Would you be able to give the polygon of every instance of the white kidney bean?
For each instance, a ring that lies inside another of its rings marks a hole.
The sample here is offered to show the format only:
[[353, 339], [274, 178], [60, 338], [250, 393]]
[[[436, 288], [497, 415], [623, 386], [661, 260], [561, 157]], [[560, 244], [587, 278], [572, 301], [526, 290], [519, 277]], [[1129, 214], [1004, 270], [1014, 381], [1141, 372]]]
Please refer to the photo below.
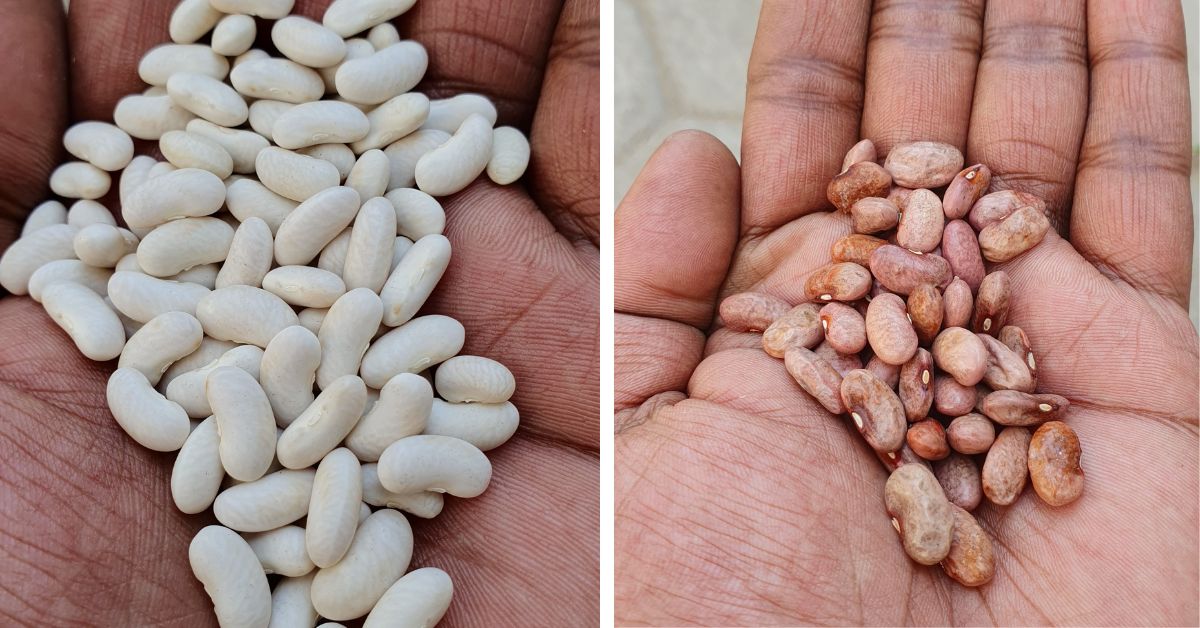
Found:
[[389, 21], [408, 11], [414, 4], [416, 0], [336, 0], [329, 5], [324, 15], [323, 24], [342, 37], [348, 37]]
[[383, 196], [387, 190], [388, 181], [390, 174], [390, 164], [382, 150], [373, 149], [363, 152], [359, 157], [346, 178], [345, 185], [355, 190], [364, 202], [373, 198]]
[[305, 468], [315, 464], [336, 447], [352, 429], [362, 415], [366, 402], [366, 389], [361, 379], [353, 375], [346, 375], [334, 381], [322, 390], [311, 405], [285, 429], [277, 444], [277, 456], [283, 466], [292, 469]]
[[344, 180], [349, 174], [356, 160], [354, 153], [347, 145], [336, 143], [325, 143], [298, 149], [296, 153], [323, 160], [335, 166], [339, 174], [340, 179]]
[[192, 430], [179, 452], [174, 462], [171, 477], [171, 492], [173, 501], [179, 510], [187, 514], [197, 514], [209, 508], [219, 491], [224, 472], [220, 459], [218, 448], [220, 439], [215, 418], [208, 417]]
[[403, 494], [392, 493], [382, 486], [378, 480], [377, 463], [367, 463], [361, 465], [363, 485], [363, 501], [377, 507], [385, 507], [404, 511], [421, 518], [430, 519], [434, 518], [441, 513], [444, 505], [444, 498], [442, 493], [427, 491]]
[[50, 176], [49, 185], [54, 193], [65, 198], [82, 199], [96, 199], [102, 197], [109, 191], [111, 184], [111, 178], [108, 173], [87, 162], [81, 161], [64, 163], [56, 168]]
[[255, 159], [259, 151], [271, 144], [267, 139], [252, 131], [226, 128], [213, 123], [201, 118], [195, 118], [187, 124], [186, 130], [193, 135], [198, 135], [213, 141], [226, 151], [230, 155], [233, 165], [232, 169], [233, 173], [248, 174], [255, 173]]
[[125, 271], [114, 272], [108, 283], [108, 294], [117, 310], [135, 321], [145, 323], [160, 314], [170, 311], [183, 311], [194, 315], [199, 301], [211, 291], [199, 285], [160, 279], [139, 272]]
[[189, 121], [195, 117], [192, 113], [174, 103], [168, 94], [160, 95], [133, 95], [127, 96], [118, 101], [113, 114], [114, 124], [134, 138], [146, 140], [156, 140], [167, 131], [184, 129]]
[[255, 60], [271, 58], [270, 55], [265, 51], [260, 49], [252, 48], [235, 58], [231, 64], [231, 67], [236, 67], [242, 63]]
[[81, 261], [64, 259], [52, 261], [40, 267], [30, 278], [28, 284], [28, 293], [36, 302], [41, 302], [41, 293], [48, 286], [57, 282], [71, 282], [83, 285], [100, 296], [107, 296], [107, 284], [112, 273], [109, 269], [90, 266]]
[[270, 473], [257, 480], [234, 485], [221, 492], [214, 501], [213, 512], [218, 521], [229, 528], [242, 532], [264, 532], [290, 524], [306, 515], [314, 481], [315, 471], [310, 469], [298, 470], [286, 469]]
[[275, 246], [275, 260], [282, 265], [300, 265], [309, 263], [318, 256], [322, 249], [353, 221], [360, 205], [358, 194], [351, 188], [340, 186], [321, 190], [302, 203], [284, 219], [276, 233]]
[[273, 126], [278, 117], [296, 105], [291, 103], [274, 100], [265, 99], [253, 102], [249, 107], [249, 123], [254, 132], [265, 138], [273, 137]]
[[407, 569], [412, 556], [413, 540], [411, 527], [403, 515], [395, 510], [380, 510], [367, 518], [361, 525], [344, 557], [335, 565], [318, 571], [312, 583], [311, 596], [314, 607], [322, 617], [335, 620], [346, 620], [366, 615], [390, 586], [402, 576]]
[[54, 200], [49, 200], [41, 203], [32, 210], [24, 223], [20, 236], [23, 237], [44, 228], [55, 225], [67, 224], [68, 212], [66, 208], [61, 202]]
[[286, 525], [269, 531], [246, 534], [244, 538], [254, 552], [266, 574], [277, 574], [287, 577], [300, 577], [313, 572], [315, 565], [308, 555], [305, 545], [306, 529], [295, 525]]
[[246, 122], [248, 118], [248, 107], [242, 95], [221, 80], [201, 74], [190, 72], [180, 72], [171, 76], [166, 85], [168, 94], [175, 104], [204, 119], [224, 127], [236, 127]]
[[389, 159], [391, 170], [389, 180], [389, 190], [399, 188], [411, 187], [415, 185], [415, 171], [417, 162], [426, 153], [442, 145], [451, 138], [451, 134], [435, 129], [421, 129], [401, 138], [384, 149], [385, 154]]
[[443, 233], [446, 221], [444, 209], [437, 200], [425, 192], [412, 188], [398, 188], [387, 192], [386, 197], [392, 204], [395, 211], [398, 234], [415, 241], [429, 235]]
[[133, 143], [129, 134], [114, 125], [104, 122], [88, 121], [78, 123], [69, 128], [64, 135], [63, 144], [68, 153], [105, 171], [117, 171], [126, 167], [133, 158]]
[[280, 196], [299, 202], [304, 201], [322, 191], [338, 186], [341, 180], [340, 173], [335, 165], [323, 160], [276, 147], [269, 147], [260, 151], [256, 159], [256, 170], [262, 184]]
[[403, 258], [412, 247], [414, 243], [404, 236], [398, 236], [394, 241], [392, 262], [391, 263], [390, 272], [393, 272]]
[[283, 113], [275, 122], [272, 128], [274, 142], [279, 146], [288, 149], [298, 149], [320, 144], [353, 142], [364, 138], [370, 129], [370, 125], [365, 114], [357, 108], [347, 103], [323, 100], [298, 105]]
[[469, 442], [453, 437], [438, 435], [415, 435], [398, 440], [387, 448], [380, 457], [377, 470], [381, 484], [390, 491], [403, 494], [424, 491], [441, 492], [465, 498], [478, 496], [486, 489], [490, 481], [492, 469], [487, 457], [483, 452]]
[[334, 565], [342, 558], [352, 541], [358, 524], [359, 507], [362, 503], [360, 465], [358, 460], [349, 449], [338, 448], [326, 455], [317, 467], [305, 530], [305, 541], [309, 556], [317, 567], [325, 568]]
[[338, 275], [314, 267], [295, 265], [277, 267], [266, 274], [262, 281], [262, 288], [278, 296], [289, 304], [302, 307], [329, 307], [346, 292], [346, 285]]
[[348, 226], [323, 248], [318, 259], [317, 267], [340, 276], [343, 272], [345, 259], [348, 253], [350, 238], [353, 232]]
[[478, 114], [484, 117], [493, 126], [497, 119], [497, 111], [490, 99], [483, 95], [471, 93], [464, 93], [449, 98], [431, 101], [428, 118], [421, 128], [441, 130], [449, 134], [455, 133], [470, 114]]
[[242, 14], [273, 20], [285, 17], [293, 10], [294, 0], [210, 0], [213, 7], [223, 12]]
[[161, 162], [157, 162], [154, 166], [150, 168], [148, 175], [148, 180], [157, 178], [163, 175], [168, 174], [177, 170], [176, 166], [166, 161]]
[[73, 203], [67, 213], [66, 224], [80, 229], [95, 224], [102, 224], [116, 226], [116, 221], [112, 213], [103, 205], [95, 200], [81, 199]]
[[220, 178], [211, 172], [194, 168], [183, 168], [148, 180], [132, 191], [122, 210], [122, 215], [131, 228], [153, 227], [178, 218], [207, 216], [217, 212], [225, 201], [225, 187]]
[[[272, 594], [272, 601], [271, 622], [268, 628], [315, 627], [319, 617], [311, 602], [310, 596], [311, 584], [315, 573], [311, 572], [303, 576], [295, 578], [282, 578], [276, 586]], [[328, 628], [329, 622], [322, 625]]]
[[221, 219], [209, 217], [195, 218], [182, 218], [159, 225], [142, 239], [137, 247], [138, 263], [145, 273], [159, 277], [169, 277], [198, 265], [225, 261], [235, 231]]
[[76, 257], [88, 265], [100, 268], [113, 268], [121, 258], [137, 250], [138, 244], [137, 236], [127, 230], [105, 224], [93, 224], [80, 229], [73, 239], [73, 247]]
[[0, 285], [14, 295], [23, 295], [27, 293], [29, 280], [35, 271], [46, 263], [57, 260], [75, 258], [73, 239], [78, 230], [70, 225], [60, 224], [39, 229], [15, 241], [0, 257]]
[[352, 147], [356, 153], [362, 153], [368, 150], [382, 148], [406, 136], [420, 128], [429, 115], [430, 101], [426, 96], [417, 92], [408, 92], [391, 98], [366, 114], [369, 124], [369, 134], [353, 143]]
[[207, 376], [205, 386], [207, 400], [217, 421], [218, 429], [221, 435], [220, 454], [223, 467], [229, 476], [240, 481], [253, 481], [263, 476], [267, 471], [273, 459], [276, 440], [275, 424], [270, 403], [254, 376], [239, 368], [231, 366], [223, 366], [213, 369]]
[[414, 570], [405, 575], [395, 582], [378, 601], [365, 620], [363, 628], [384, 628], [390, 626], [434, 626], [439, 622], [449, 608], [453, 593], [453, 586], [450, 577], [440, 569], [428, 567]]
[[417, 373], [454, 356], [460, 351], [465, 339], [465, 330], [456, 319], [439, 315], [429, 315], [416, 318], [378, 338], [370, 347], [362, 360], [361, 373], [365, 383], [374, 388], [380, 388], [390, 379], [401, 372]]
[[434, 402], [432, 387], [426, 379], [418, 375], [409, 373], [401, 373], [390, 379], [381, 389], [379, 399], [359, 421], [343, 443], [363, 462], [374, 462], [390, 444], [402, 438], [422, 433], [425, 429]]
[[367, 288], [378, 294], [390, 274], [396, 230], [396, 213], [391, 203], [386, 198], [376, 197], [365, 202], [360, 209], [353, 227], [342, 274], [347, 288]]
[[378, 296], [367, 288], [358, 288], [348, 292], [331, 306], [323, 319], [317, 335], [321, 345], [322, 360], [317, 370], [317, 386], [323, 388], [342, 376], [357, 373], [364, 355], [381, 321], [383, 305]]
[[180, 374], [163, 387], [166, 398], [180, 405], [191, 418], [202, 418], [212, 414], [212, 409], [206, 396], [207, 376], [215, 369], [227, 366], [237, 367], [257, 377], [263, 353], [258, 347], [246, 345], [238, 345], [222, 354], [215, 360], [191, 371]]
[[118, 368], [134, 368], [143, 374], [152, 386], [158, 384], [163, 374], [172, 363], [192, 353], [200, 346], [203, 336], [203, 331], [198, 320], [190, 314], [183, 312], [168, 312], [159, 315], [149, 321], [128, 339], [118, 361]]
[[304, 327], [315, 335], [317, 334], [328, 312], [328, 308], [306, 308], [298, 314], [299, 325]]
[[434, 234], [425, 236], [417, 240], [390, 275], [380, 294], [384, 306], [383, 323], [389, 326], [398, 326], [410, 320], [424, 304], [443, 275], [449, 263], [451, 251], [449, 240], [442, 235]]
[[346, 54], [346, 44], [342, 37], [320, 24], [307, 18], [299, 16], [290, 16], [279, 20], [274, 25], [271, 32], [272, 41], [281, 54], [298, 63], [313, 68], [324, 68], [336, 65], [342, 61]]
[[182, 0], [176, 7], [171, 16], [168, 29], [171, 40], [178, 44], [191, 44], [202, 38], [206, 34], [220, 21], [223, 16], [221, 12], [213, 8], [208, 0]]
[[251, 547], [237, 534], [222, 526], [211, 525], [200, 530], [189, 545], [189, 561], [194, 575], [203, 585], [213, 603], [218, 622], [223, 626], [265, 627], [269, 624], [272, 605], [271, 591], [265, 574]]
[[511, 397], [515, 389], [515, 380], [511, 372], [502, 364], [494, 360], [479, 356], [462, 355], [450, 358], [439, 366], [435, 375], [435, 384], [440, 397], [450, 402], [502, 403]]
[[302, 326], [292, 326], [282, 330], [269, 342], [262, 357], [259, 380], [271, 404], [277, 425], [286, 428], [311, 405], [314, 399], [313, 385], [321, 358], [321, 346], [315, 334]]
[[483, 451], [489, 451], [508, 441], [519, 426], [519, 414], [517, 409], [511, 402], [491, 403], [449, 403], [435, 398], [423, 434], [449, 436], [464, 440]]
[[295, 313], [282, 299], [265, 290], [248, 286], [234, 285], [214, 290], [200, 300], [196, 308], [196, 316], [201, 322], [207, 334], [216, 338], [264, 347], [280, 330], [299, 323]]
[[368, 32], [367, 39], [377, 51], [401, 41], [401, 37], [395, 26], [388, 22], [384, 22], [373, 27]]
[[54, 322], [66, 332], [83, 355], [94, 361], [106, 361], [118, 357], [125, 343], [125, 334], [121, 321], [101, 296], [81, 284], [70, 282], [58, 282], [45, 287], [41, 294], [43, 307]]
[[273, 239], [271, 230], [267, 223], [259, 217], [251, 216], [241, 223], [235, 232], [225, 261], [216, 276], [214, 286], [220, 288], [235, 285], [246, 285], [254, 287], [261, 287], [264, 279], [272, 265], [274, 257]]
[[214, 51], [222, 55], [236, 57], [248, 51], [254, 43], [257, 33], [257, 27], [254, 19], [248, 15], [232, 14], [224, 17], [217, 23], [212, 35], [212, 47]]
[[296, 104], [315, 101], [323, 96], [325, 87], [320, 75], [311, 69], [287, 59], [267, 58], [247, 61], [238, 65], [230, 74], [230, 80], [234, 88], [245, 97], [273, 100]]
[[235, 343], [205, 336], [196, 350], [171, 364], [161, 378], [159, 384], [160, 389], [165, 390], [171, 381], [183, 374], [203, 367], [215, 361], [228, 351], [239, 346]]
[[170, 163], [178, 168], [195, 168], [211, 172], [221, 179], [229, 177], [233, 170], [232, 157], [218, 144], [211, 139], [184, 131], [169, 131], [160, 138], [159, 150]]
[[492, 154], [486, 168], [487, 175], [492, 181], [500, 185], [505, 185], [513, 183], [521, 177], [527, 169], [530, 157], [530, 145], [522, 132], [512, 127], [505, 126], [494, 129]]
[[151, 450], [164, 452], [175, 451], [181, 448], [189, 436], [190, 422], [187, 415], [180, 406], [159, 394], [139, 371], [129, 368], [119, 368], [110, 376], [107, 386], [107, 401], [114, 418], [123, 430], [139, 444]]
[[424, 154], [417, 162], [414, 174], [417, 187], [433, 196], [446, 196], [462, 190], [484, 172], [492, 155], [493, 131], [490, 124], [481, 116], [472, 113], [463, 123], [454, 135], [442, 145]]
[[[244, 223], [250, 219], [256, 217], [264, 221], [270, 229], [272, 236], [276, 233], [283, 220], [300, 204], [275, 193], [259, 182], [252, 179], [240, 179], [227, 186], [226, 204], [231, 214]], [[274, 254], [272, 248], [272, 260]]]
[[121, 205], [125, 205], [132, 192], [149, 178], [149, 171], [157, 162], [151, 157], [144, 155], [134, 157], [121, 173], [119, 184], [119, 198]]
[[192, 283], [200, 285], [211, 290], [215, 287], [215, 281], [220, 269], [220, 265], [213, 263], [209, 263], [195, 266], [179, 273], [167, 278], [175, 281]]
[[363, 104], [380, 104], [415, 87], [424, 75], [428, 65], [428, 54], [422, 45], [413, 41], [403, 41], [365, 57], [346, 61], [337, 69], [335, 83], [339, 95], [350, 101]]
[[202, 74], [222, 81], [229, 73], [229, 64], [227, 59], [213, 51], [209, 46], [200, 44], [162, 44], [151, 49], [142, 58], [138, 67], [138, 74], [144, 82], [153, 86], [165, 86], [172, 75], [181, 72], [189, 72]]

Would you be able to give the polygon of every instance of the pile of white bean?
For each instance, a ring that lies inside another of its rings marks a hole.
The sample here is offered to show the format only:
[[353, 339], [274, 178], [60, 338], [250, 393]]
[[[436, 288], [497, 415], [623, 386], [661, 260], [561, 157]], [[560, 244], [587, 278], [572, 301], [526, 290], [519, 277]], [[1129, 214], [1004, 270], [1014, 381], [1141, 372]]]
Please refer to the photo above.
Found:
[[[115, 420], [139, 445], [177, 454], [170, 483], [175, 505], [186, 514], [212, 509], [221, 526], [204, 527], [190, 544], [190, 561], [223, 626], [314, 626], [320, 617], [340, 621], [366, 616], [365, 626], [432, 626], [451, 603], [452, 581], [436, 567], [409, 570], [414, 538], [404, 514], [432, 519], [443, 510], [443, 493], [465, 498], [479, 496], [490, 484], [491, 466], [484, 452], [503, 444], [517, 428], [513, 375], [498, 361], [458, 354], [464, 345], [465, 327], [447, 315], [416, 316], [447, 268], [451, 250], [439, 197], [460, 191], [484, 172], [499, 185], [520, 179], [529, 161], [529, 144], [518, 129], [493, 127], [498, 113], [488, 98], [470, 93], [434, 102], [412, 90], [426, 73], [428, 57], [420, 43], [402, 40], [389, 21], [409, 9], [415, 0], [334, 0], [320, 23], [290, 14], [294, 0], [182, 0], [170, 20], [171, 43], [149, 50], [137, 70], [150, 88], [117, 103], [113, 124], [83, 121], [65, 132], [64, 147], [77, 159], [54, 170], [49, 187], [72, 206], [50, 199], [32, 211], [20, 238], [0, 257], [0, 284], [13, 294], [33, 296], [90, 360], [119, 360], [106, 391]], [[274, 20], [270, 36], [282, 58], [254, 48], [256, 17]], [[124, 229], [98, 200], [109, 192], [112, 173], [122, 171], [118, 187]], [[156, 141], [165, 161], [134, 155], [133, 138]], [[272, 593], [267, 574], [280, 575]]]

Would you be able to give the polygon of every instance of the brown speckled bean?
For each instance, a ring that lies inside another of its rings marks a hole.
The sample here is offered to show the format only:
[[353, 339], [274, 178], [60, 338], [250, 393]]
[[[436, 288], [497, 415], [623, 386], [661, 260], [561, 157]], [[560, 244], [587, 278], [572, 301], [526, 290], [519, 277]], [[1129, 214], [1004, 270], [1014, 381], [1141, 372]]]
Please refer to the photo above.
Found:
[[985, 276], [979, 285], [974, 310], [972, 330], [977, 332], [995, 336], [1007, 321], [1011, 291], [1011, 284], [1007, 273], [1003, 271], [995, 271]]
[[827, 189], [827, 198], [839, 211], [848, 212], [854, 203], [860, 199], [871, 196], [885, 197], [891, 186], [891, 177], [886, 170], [874, 162], [863, 161], [851, 165], [843, 172], [834, 177]]
[[1034, 387], [1036, 387], [1037, 377], [1037, 364], [1028, 337], [1020, 327], [1009, 325], [1003, 327], [997, 338], [1016, 354], [1022, 357], [1030, 373]]
[[983, 381], [994, 390], [1014, 390], [1029, 393], [1034, 392], [1034, 381], [1022, 357], [1012, 351], [997, 339], [985, 334], [977, 334], [988, 350], [989, 358]]
[[950, 551], [954, 518], [950, 504], [932, 472], [920, 465], [905, 464], [893, 471], [885, 486], [884, 494], [885, 506], [902, 538], [904, 550], [914, 561], [926, 565], [936, 564], [944, 559]]
[[970, 513], [955, 505], [951, 505], [954, 521], [950, 550], [941, 565], [948, 576], [967, 587], [978, 587], [990, 582], [995, 573], [995, 562], [992, 544], [986, 533]]
[[874, 452], [887, 471], [891, 472], [900, 466], [906, 464], [918, 464], [932, 470], [930, 462], [916, 455], [905, 441], [897, 452]]
[[934, 408], [940, 413], [949, 417], [956, 417], [969, 413], [975, 408], [977, 395], [975, 386], [964, 386], [960, 384], [950, 375], [939, 374], [935, 377], [934, 388]]
[[897, 244], [910, 250], [926, 253], [933, 251], [941, 242], [945, 219], [940, 198], [928, 189], [917, 189], [908, 197], [905, 209], [900, 219], [896, 234]]
[[953, 220], [948, 223], [943, 231], [941, 245], [942, 255], [949, 264], [954, 275], [963, 279], [973, 291], [977, 290], [986, 273], [976, 234], [969, 224], [961, 220]]
[[826, 360], [838, 373], [844, 377], [849, 372], [863, 367], [861, 360], [858, 354], [843, 354], [838, 352], [827, 342], [822, 342], [813, 350], [816, 354]]
[[899, 382], [901, 366], [886, 363], [877, 356], [872, 356], [864, 368], [870, 371], [887, 384], [889, 388], [895, 389]]
[[960, 327], [950, 327], [940, 332], [932, 345], [932, 354], [939, 369], [955, 378], [963, 386], [972, 386], [981, 381], [986, 370], [988, 354], [984, 345], [972, 332]]
[[1018, 208], [1029, 206], [1035, 207], [1039, 213], [1044, 213], [1046, 205], [1044, 200], [1032, 194], [1010, 190], [1006, 190], [983, 195], [972, 207], [968, 216], [968, 221], [977, 232], [992, 224], [1005, 218]]
[[1049, 222], [1045, 215], [1033, 207], [1025, 207], [1016, 210], [1002, 221], [989, 225], [980, 231], [978, 238], [983, 257], [992, 262], [1003, 262], [1008, 261], [1029, 250], [1041, 242], [1050, 226]]
[[900, 219], [899, 210], [893, 202], [881, 197], [865, 197], [854, 203], [850, 210], [852, 221], [852, 227], [857, 234], [870, 234], [888, 230], [896, 227]]
[[838, 352], [846, 354], [861, 352], [867, 343], [864, 318], [854, 307], [836, 302], [823, 305], [820, 312], [820, 321], [825, 334], [826, 341]]
[[803, 347], [792, 347], [787, 350], [784, 360], [786, 368], [797, 383], [826, 409], [832, 413], [839, 414], [845, 411], [840, 395], [842, 376], [835, 371], [831, 365], [813, 352]]
[[871, 447], [879, 452], [893, 452], [900, 448], [905, 436], [907, 423], [904, 418], [902, 405], [894, 392], [881, 380], [865, 369], [857, 369], [846, 374], [842, 380], [840, 389], [841, 399], [857, 428]]
[[893, 185], [888, 192], [887, 199], [895, 203], [900, 211], [904, 211], [909, 197], [914, 190], [913, 189], [895, 185]]
[[886, 289], [894, 293], [906, 295], [918, 285], [927, 283], [940, 287], [946, 286], [952, 279], [950, 267], [944, 258], [934, 254], [919, 254], [898, 246], [889, 244], [880, 247], [872, 253], [869, 265], [872, 273]]
[[724, 299], [720, 305], [719, 312], [726, 328], [737, 332], [765, 330], [772, 322], [788, 311], [791, 307], [787, 302], [777, 297], [765, 293], [749, 292], [745, 292], [732, 295]]
[[1026, 483], [1027, 474], [1027, 453], [1031, 438], [1030, 431], [1023, 427], [1005, 427], [996, 438], [986, 457], [981, 473], [981, 485], [985, 496], [992, 502], [998, 505], [1009, 505], [1019, 496]]
[[992, 445], [995, 439], [995, 427], [987, 417], [977, 413], [968, 413], [957, 417], [952, 420], [946, 430], [947, 438], [950, 446], [956, 451], [963, 454], [977, 454], [986, 452]]
[[787, 349], [794, 346], [811, 349], [823, 340], [824, 335], [819, 318], [820, 305], [812, 303], [803, 303], [792, 308], [769, 325], [763, 333], [762, 342], [765, 352], [776, 358], [784, 358]]
[[911, 188], [934, 188], [943, 186], [951, 182], [955, 175], [963, 166], [963, 157], [959, 149], [949, 144], [929, 141], [916, 141], [899, 144], [893, 147], [887, 156], [884, 167], [890, 174], [895, 184]]
[[1046, 503], [1052, 506], [1061, 506], [1075, 501], [1082, 494], [1084, 486], [1084, 473], [1080, 465], [1081, 448], [1077, 435], [1069, 426], [1059, 421], [1050, 421], [1039, 427], [1033, 435], [1028, 450], [1028, 465], [1031, 481], [1038, 496]]
[[991, 178], [991, 171], [986, 165], [976, 164], [962, 170], [956, 175], [947, 188], [943, 197], [943, 208], [947, 219], [960, 219], [966, 216], [974, 204], [989, 187]]
[[906, 437], [907, 443], [914, 453], [927, 460], [935, 461], [940, 460], [949, 455], [950, 449], [946, 441], [946, 435], [944, 429], [939, 422], [933, 419], [925, 419], [912, 424], [909, 428]]
[[870, 257], [874, 250], [887, 243], [883, 239], [859, 233], [851, 233], [837, 240], [831, 247], [831, 259], [835, 262], [852, 262], [865, 267], [869, 265]]
[[944, 307], [942, 295], [935, 287], [929, 284], [921, 284], [913, 289], [908, 295], [907, 304], [908, 313], [920, 344], [928, 346], [938, 334], [942, 325], [944, 314]]
[[933, 386], [934, 382], [933, 361], [930, 353], [924, 349], [918, 349], [915, 355], [901, 367], [898, 382], [898, 392], [908, 421], [912, 422], [919, 421], [927, 417], [933, 401]]
[[814, 271], [805, 282], [805, 294], [810, 300], [823, 302], [836, 301], [852, 301], [862, 298], [868, 294], [872, 280], [871, 274], [865, 267], [849, 262], [828, 264]]
[[943, 292], [944, 314], [942, 324], [943, 328], [956, 327], [965, 327], [970, 323], [973, 307], [973, 297], [971, 287], [962, 279], [956, 277], [946, 288]]
[[841, 171], [844, 172], [853, 164], [861, 162], [875, 162], [877, 158], [876, 148], [871, 139], [863, 139], [854, 145], [845, 155]]
[[869, 305], [866, 318], [866, 329], [867, 337], [875, 356], [890, 364], [901, 365], [911, 359], [917, 349], [918, 343], [917, 336], [907, 315], [905, 302], [898, 296], [891, 294], [882, 294], [872, 299]]
[[1062, 420], [1070, 404], [1069, 400], [1062, 396], [1051, 394], [1031, 394], [1013, 390], [997, 390], [985, 396], [980, 405], [982, 412], [998, 424], [1010, 426], [1030, 426], [1053, 420]]
[[968, 511], [974, 510], [982, 500], [982, 492], [979, 468], [970, 457], [952, 451], [949, 456], [933, 465], [933, 470], [948, 500], [952, 503]]

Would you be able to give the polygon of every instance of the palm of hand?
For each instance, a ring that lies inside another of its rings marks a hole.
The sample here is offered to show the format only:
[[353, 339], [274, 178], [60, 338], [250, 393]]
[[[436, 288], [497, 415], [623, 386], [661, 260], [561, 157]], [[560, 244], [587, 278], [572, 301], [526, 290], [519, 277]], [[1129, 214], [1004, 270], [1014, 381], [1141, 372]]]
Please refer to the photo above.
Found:
[[[971, 134], [934, 116], [879, 106], [888, 94], [871, 83], [883, 71], [867, 59], [866, 102], [841, 113], [819, 108], [795, 75], [792, 102], [756, 69], [780, 72], [784, 32], [800, 29], [785, 7], [765, 6], [751, 69], [741, 169], [708, 138], [684, 135], [668, 141], [650, 163], [617, 215], [617, 617], [624, 624], [876, 624], [1195, 623], [1197, 614], [1196, 336], [1186, 314], [1187, 250], [1164, 250], [1140, 232], [1115, 255], [1097, 235], [1120, 217], [1112, 203], [1155, 203], [1184, 211], [1155, 217], [1181, 229], [1187, 220], [1186, 174], [1163, 175], [1164, 189], [1120, 193], [1123, 177], [1150, 178], [1112, 168], [1103, 123], [1113, 124], [1112, 94], [1096, 93], [1078, 170], [1031, 153], [996, 151], [994, 143], [1030, 143], [1008, 112], [997, 113], [982, 81], [997, 79], [995, 65], [980, 64]], [[1035, 190], [1060, 209], [1074, 205], [1071, 243], [1052, 232], [1039, 247], [1003, 267], [1014, 281], [1010, 322], [1027, 330], [1039, 362], [1039, 390], [1066, 395], [1074, 405], [1068, 420], [1082, 440], [1087, 477], [1084, 498], [1061, 509], [1047, 506], [1030, 493], [1008, 508], [983, 503], [974, 513], [993, 541], [997, 559], [994, 582], [973, 591], [907, 559], [883, 509], [882, 490], [887, 474], [847, 420], [829, 414], [797, 387], [779, 361], [762, 352], [758, 334], [705, 333], [716, 301], [730, 293], [757, 289], [801, 303], [806, 273], [827, 262], [831, 243], [850, 229], [845, 216], [819, 212], [826, 180], [837, 171], [841, 151], [856, 140], [858, 107], [862, 107], [862, 135], [885, 143], [930, 137], [967, 146], [968, 163], [985, 162], [1018, 189], [1030, 189], [1027, 173], [1052, 173]], [[672, 245], [661, 233], [687, 215], [695, 244]], [[768, 118], [802, 139], [756, 135]], [[803, 145], [827, 142], [803, 133], [832, 132], [842, 142], [830, 150]], [[826, 79], [820, 68], [787, 55], [786, 61]], [[888, 19], [877, 8], [871, 30], [886, 33]], [[1179, 241], [1158, 226], [1151, 229], [1167, 246]], [[1113, 79], [1093, 69], [1093, 86]], [[1087, 111], [1042, 111], [1081, 118]], [[838, 55], [827, 43], [822, 60]]]
[[[502, 359], [517, 376], [522, 427], [509, 443], [491, 453], [495, 476], [488, 493], [474, 500], [448, 500], [444, 513], [431, 523], [411, 518], [417, 536], [413, 566], [437, 565], [450, 572], [457, 592], [445, 625], [508, 625], [537, 617], [548, 625], [586, 623], [598, 617], [598, 504], [588, 496], [598, 494], [597, 249], [596, 4], [587, 1], [494, 3], [463, 0], [419, 4], [398, 26], [431, 49], [431, 71], [421, 89], [433, 97], [478, 90], [499, 102], [501, 122], [531, 130], [534, 158], [524, 189], [478, 182], [445, 202], [455, 259], [427, 311], [456, 315], [468, 330], [466, 352]], [[88, 362], [34, 302], [9, 296], [0, 301], [0, 457], [3, 461], [0, 513], [0, 615], [17, 624], [214, 625], [210, 604], [187, 564], [187, 545], [198, 528], [215, 522], [210, 515], [184, 516], [173, 507], [168, 487], [172, 456], [142, 450], [120, 431], [108, 412], [103, 388], [113, 365]], [[18, 232], [25, 212], [45, 197], [48, 172], [61, 157], [58, 142], [67, 119], [65, 84], [43, 79], [63, 75], [66, 58], [72, 58], [73, 120], [109, 118], [116, 99], [139, 89], [135, 62], [146, 49], [165, 40], [171, 3], [129, 1], [116, 8], [110, 3], [74, 0], [70, 17], [70, 56], [61, 40], [62, 18], [53, 2], [7, 9], [13, 31], [0, 41], [23, 42], [18, 61], [0, 68], [7, 84], [29, 84], [30, 90], [0, 98], [0, 165], [14, 176], [0, 202], [5, 244]], [[328, 2], [299, 1], [295, 12], [319, 19]]]

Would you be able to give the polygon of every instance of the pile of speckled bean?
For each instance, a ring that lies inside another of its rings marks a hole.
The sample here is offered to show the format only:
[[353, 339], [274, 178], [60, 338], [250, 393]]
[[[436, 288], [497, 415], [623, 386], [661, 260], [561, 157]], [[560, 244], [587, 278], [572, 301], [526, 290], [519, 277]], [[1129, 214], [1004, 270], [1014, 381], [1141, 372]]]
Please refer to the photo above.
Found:
[[940, 564], [949, 576], [967, 587], [990, 582], [995, 570], [992, 542], [971, 513], [986, 499], [1000, 508], [1014, 504], [1029, 479], [1038, 497], [1051, 506], [1070, 504], [1083, 490], [1079, 439], [1065, 422], [1070, 403], [1062, 396], [1038, 391], [1037, 362], [1027, 333], [1007, 320], [1014, 294], [1007, 274], [986, 264], [1004, 264], [1039, 244], [1050, 227], [1043, 199], [1010, 189], [990, 192], [991, 172], [983, 163], [963, 168], [963, 154], [950, 144], [922, 141], [896, 145], [879, 166], [874, 143], [864, 139], [847, 152], [842, 171], [830, 182], [826, 196], [838, 212], [849, 214], [852, 231], [831, 246], [832, 262], [812, 272], [805, 281], [806, 302], [795, 305], [769, 293], [745, 292], [729, 296], [719, 306], [723, 325], [731, 331], [761, 332], [764, 351], [781, 360], [800, 387], [832, 414], [847, 415], [890, 473], [884, 489], [884, 504], [911, 560], [926, 565]]

